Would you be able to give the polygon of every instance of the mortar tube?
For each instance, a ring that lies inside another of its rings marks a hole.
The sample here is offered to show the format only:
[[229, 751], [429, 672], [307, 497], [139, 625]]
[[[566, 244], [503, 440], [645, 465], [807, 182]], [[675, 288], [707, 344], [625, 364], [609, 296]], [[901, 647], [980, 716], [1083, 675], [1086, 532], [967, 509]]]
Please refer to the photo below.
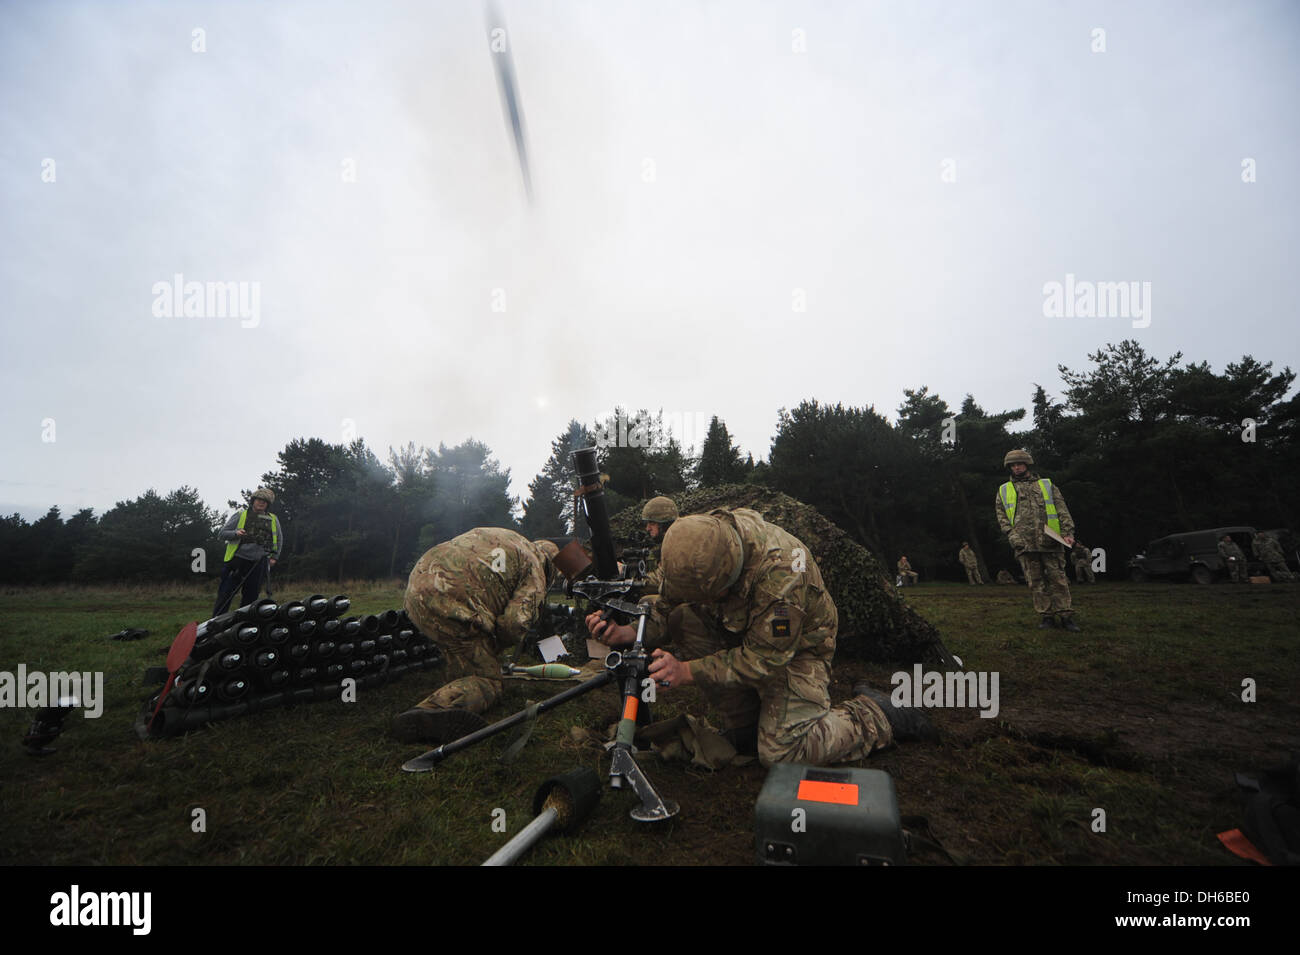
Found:
[[598, 579], [607, 581], [618, 579], [617, 562], [604, 492], [597, 460], [596, 448], [588, 448], [573, 452], [574, 465], [580, 487], [589, 488], [582, 496], [583, 510], [592, 535], [591, 542], [597, 570]]

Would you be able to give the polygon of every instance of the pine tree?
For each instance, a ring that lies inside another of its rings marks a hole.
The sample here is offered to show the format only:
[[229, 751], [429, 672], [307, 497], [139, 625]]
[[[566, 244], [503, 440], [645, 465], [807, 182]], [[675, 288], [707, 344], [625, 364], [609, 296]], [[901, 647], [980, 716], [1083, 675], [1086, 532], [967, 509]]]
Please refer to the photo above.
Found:
[[699, 487], [710, 487], [733, 483], [744, 483], [753, 467], [752, 456], [746, 461], [742, 460], [739, 448], [732, 443], [730, 435], [725, 425], [717, 416], [713, 416], [697, 462], [693, 470], [694, 479]]
[[529, 485], [530, 496], [524, 506], [522, 533], [532, 539], [573, 534], [573, 493], [576, 483], [573, 468], [573, 452], [591, 446], [593, 441], [589, 431], [575, 420], [571, 420], [566, 428], [552, 443], [552, 453], [542, 470]]

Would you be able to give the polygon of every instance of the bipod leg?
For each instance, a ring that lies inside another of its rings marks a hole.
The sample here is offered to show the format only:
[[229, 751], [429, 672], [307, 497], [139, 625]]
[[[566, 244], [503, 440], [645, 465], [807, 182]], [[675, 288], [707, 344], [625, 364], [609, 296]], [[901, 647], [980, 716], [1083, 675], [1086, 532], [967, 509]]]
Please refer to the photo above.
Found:
[[654, 822], [666, 820], [677, 814], [679, 807], [674, 801], [662, 799], [641, 770], [634, 757], [634, 740], [640, 708], [641, 683], [648, 670], [641, 648], [644, 634], [645, 619], [642, 615], [638, 620], [637, 636], [632, 651], [621, 658], [617, 671], [623, 679], [624, 706], [611, 756], [610, 781], [611, 788], [620, 789], [630, 787], [641, 802], [629, 812], [632, 819], [643, 822]]
[[634, 821], [655, 822], [667, 820], [679, 812], [679, 805], [671, 800], [665, 800], [657, 792], [642, 772], [630, 749], [618, 745], [612, 752], [610, 775], [612, 788], [623, 788], [625, 784], [631, 788], [641, 802], [629, 812]]
[[615, 679], [614, 671], [608, 670], [588, 680], [556, 695], [532, 708], [525, 709], [452, 742], [444, 744], [403, 764], [403, 771], [413, 773], [427, 772], [446, 758], [483, 740], [521, 724], [530, 718], [530, 714], [538, 715], [599, 687], [607, 685]]

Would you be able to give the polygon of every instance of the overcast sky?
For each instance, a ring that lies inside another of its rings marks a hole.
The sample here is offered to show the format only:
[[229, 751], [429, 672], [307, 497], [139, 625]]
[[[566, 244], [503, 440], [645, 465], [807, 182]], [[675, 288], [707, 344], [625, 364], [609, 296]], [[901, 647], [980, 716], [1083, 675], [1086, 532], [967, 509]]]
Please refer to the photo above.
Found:
[[[927, 385], [956, 407], [968, 391], [988, 410], [1028, 406], [1034, 381], [1060, 395], [1058, 364], [1085, 368], [1087, 353], [1131, 337], [1162, 359], [1177, 351], [1219, 369], [1244, 354], [1300, 369], [1294, 285], [1300, 237], [1300, 3], [1042, 3], [502, 2], [526, 128], [534, 195], [528, 203], [498, 87], [485, 7], [477, 2], [9, 3], [0, 4], [0, 456], [0, 513], [72, 512], [190, 484], [214, 507], [253, 485], [293, 437], [361, 438], [384, 459], [391, 444], [484, 441], [511, 472], [521, 498], [570, 417], [588, 423], [615, 406], [662, 408], [696, 442], [715, 413], [747, 452], [766, 458], [778, 410], [812, 397], [895, 413], [904, 388]], [[1045, 285], [1137, 282], [1129, 314], [1051, 315]], [[175, 280], [233, 284], [242, 302], [169, 300]]]

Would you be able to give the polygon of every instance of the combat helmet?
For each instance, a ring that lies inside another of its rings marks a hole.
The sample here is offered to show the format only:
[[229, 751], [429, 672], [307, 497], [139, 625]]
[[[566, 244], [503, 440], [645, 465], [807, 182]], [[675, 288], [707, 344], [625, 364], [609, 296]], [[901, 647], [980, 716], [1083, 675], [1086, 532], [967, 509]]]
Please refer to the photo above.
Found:
[[270, 488], [260, 487], [250, 496], [250, 501], [258, 499], [265, 500], [268, 505], [273, 504], [275, 500], [274, 492]]
[[1004, 459], [1004, 468], [1009, 468], [1012, 464], [1021, 463], [1032, 467], [1034, 463], [1032, 457], [1026, 449], [1016, 449], [1007, 453]]
[[543, 564], [543, 571], [548, 581], [553, 577], [556, 567], [556, 558], [559, 553], [559, 548], [552, 540], [540, 539], [531, 542], [535, 552]]
[[660, 591], [665, 600], [678, 603], [706, 603], [718, 601], [740, 577], [744, 563], [744, 548], [738, 531], [715, 515], [692, 515], [675, 521], [665, 535], [660, 566], [664, 575]]
[[652, 522], [667, 526], [677, 520], [680, 516], [679, 510], [671, 498], [664, 496], [659, 496], [649, 500], [642, 510], [641, 518], [643, 522]]

